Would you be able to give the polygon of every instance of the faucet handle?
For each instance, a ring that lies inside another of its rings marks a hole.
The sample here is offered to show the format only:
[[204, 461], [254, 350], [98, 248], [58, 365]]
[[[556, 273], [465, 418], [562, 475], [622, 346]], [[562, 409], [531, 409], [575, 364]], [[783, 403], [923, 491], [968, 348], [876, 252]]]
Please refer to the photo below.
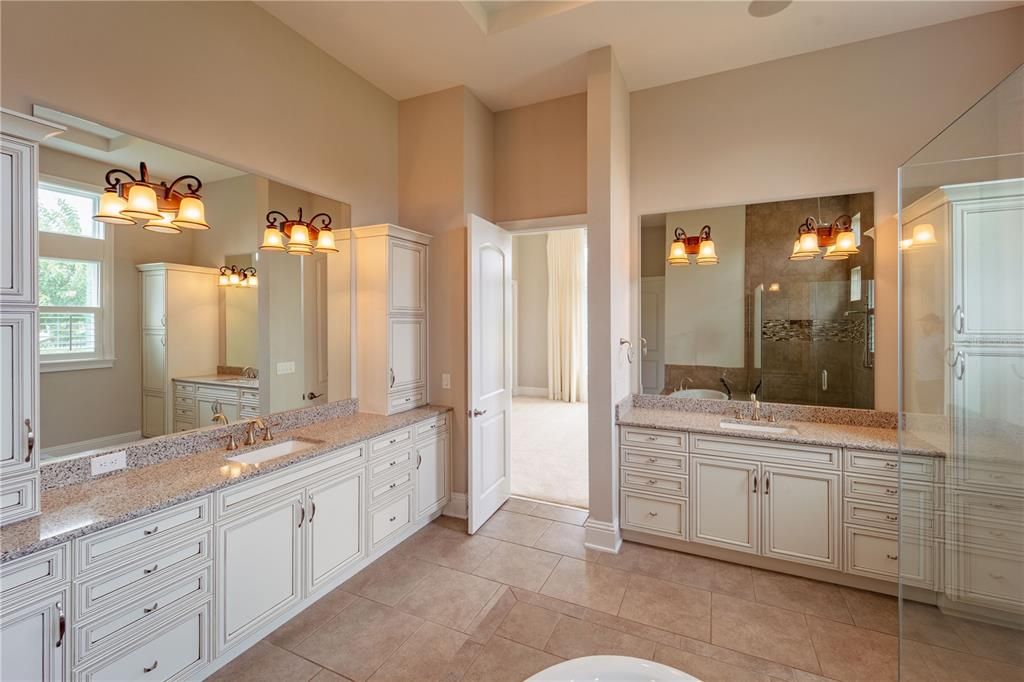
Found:
[[263, 441], [272, 441], [273, 437], [269, 420], [264, 423], [264, 428]]
[[752, 392], [750, 395], [750, 402], [752, 403], [756, 403], [757, 401], [757, 396], [756, 392]]
[[233, 451], [239, 449], [233, 433], [228, 435], [228, 442], [226, 448], [229, 451]]

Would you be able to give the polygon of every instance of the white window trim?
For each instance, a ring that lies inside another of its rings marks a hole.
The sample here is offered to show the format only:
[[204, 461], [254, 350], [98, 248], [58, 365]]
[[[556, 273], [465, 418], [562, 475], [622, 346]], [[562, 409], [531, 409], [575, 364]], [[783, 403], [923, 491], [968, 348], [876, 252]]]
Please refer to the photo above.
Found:
[[[72, 354], [60, 355], [39, 355], [39, 367], [41, 373], [107, 368], [113, 367], [115, 361], [114, 314], [114, 250], [115, 226], [103, 224], [103, 240], [77, 235], [68, 235], [39, 231], [39, 258], [63, 258], [75, 260], [99, 260], [101, 297], [100, 305], [101, 347], [96, 354], [88, 357], [76, 357]], [[69, 244], [73, 240], [82, 245], [95, 246], [96, 242], [103, 242], [99, 257], [74, 255], [74, 249], [64, 253], [67, 247], [56, 249], [60, 254], [46, 253], [45, 242], [53, 240], [57, 243]], [[60, 186], [102, 195], [103, 187], [92, 184], [44, 174], [39, 174], [39, 183]], [[47, 307], [40, 306], [41, 311]]]

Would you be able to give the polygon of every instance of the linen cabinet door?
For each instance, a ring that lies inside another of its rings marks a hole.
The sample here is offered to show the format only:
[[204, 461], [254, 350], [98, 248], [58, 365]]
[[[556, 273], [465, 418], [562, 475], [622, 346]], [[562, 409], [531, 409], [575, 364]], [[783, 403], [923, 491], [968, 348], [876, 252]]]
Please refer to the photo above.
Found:
[[425, 315], [427, 307], [427, 247], [422, 244], [391, 238], [389, 242], [388, 262], [389, 282], [389, 315]]
[[69, 589], [64, 589], [52, 593], [24, 606], [4, 611], [0, 624], [0, 680], [49, 682], [66, 679], [69, 660], [69, 626], [66, 620], [66, 614], [69, 607]]
[[763, 465], [762, 483], [760, 487], [763, 504], [762, 555], [770, 557], [837, 569], [841, 566], [839, 560], [840, 506], [840, 474]]
[[0, 385], [4, 386], [0, 394], [0, 470], [5, 478], [22, 473], [29, 473], [36, 468], [37, 454], [35, 431], [39, 422], [36, 415], [37, 329], [37, 313], [30, 311], [16, 311], [4, 310], [0, 315]]
[[362, 557], [365, 553], [364, 510], [364, 473], [361, 469], [307, 490], [308, 526], [308, 541], [306, 546], [307, 594], [314, 592], [331, 578]]
[[37, 145], [4, 136], [0, 148], [0, 241], [5, 245], [0, 251], [0, 300], [4, 304], [34, 305], [36, 301], [37, 289], [36, 259], [37, 255], [36, 208], [36, 178], [35, 161]]
[[414, 318], [408, 319], [400, 318], [389, 320], [389, 363], [390, 369], [389, 392], [393, 393], [424, 386], [426, 382], [426, 369], [427, 365], [426, 320]]
[[434, 439], [418, 444], [415, 450], [416, 459], [417, 495], [417, 519], [437, 510], [444, 502], [447, 496], [448, 434], [443, 434]]
[[750, 553], [759, 553], [759, 464], [717, 457], [691, 456], [691, 486], [692, 514], [690, 540]]
[[263, 508], [246, 513], [243, 518], [220, 525], [217, 530], [218, 652], [223, 651], [300, 600], [302, 596], [301, 561], [303, 526], [306, 522], [305, 501], [301, 491], [284, 496]]

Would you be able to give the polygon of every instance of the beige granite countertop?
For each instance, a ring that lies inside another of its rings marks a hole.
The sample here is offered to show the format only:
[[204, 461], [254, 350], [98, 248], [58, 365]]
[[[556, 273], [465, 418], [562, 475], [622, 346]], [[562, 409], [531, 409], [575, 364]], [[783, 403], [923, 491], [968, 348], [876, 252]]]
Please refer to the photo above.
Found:
[[44, 491], [41, 496], [42, 515], [0, 528], [0, 563], [5, 562], [144, 515], [277, 470], [447, 412], [451, 408], [440, 406], [426, 406], [391, 416], [361, 413], [320, 422], [275, 434], [275, 442], [296, 438], [317, 442], [316, 446], [255, 465], [240, 464], [226, 460], [227, 455], [237, 455], [258, 447], [242, 448], [229, 453], [222, 447], [179, 457], [148, 466], [126, 470], [80, 483]]
[[171, 380], [174, 381], [192, 383], [197, 383], [220, 386], [225, 385], [230, 387], [256, 389], [259, 387], [259, 380], [238, 375], [226, 374], [212, 374], [207, 375], [188, 377], [176, 377]]
[[[797, 430], [798, 434], [775, 434], [746, 432], [720, 427], [720, 421], [728, 415], [662, 409], [629, 407], [619, 413], [618, 421], [620, 425], [750, 438], [804, 444], [854, 448], [895, 453], [899, 450], [897, 430], [876, 427], [796, 421], [781, 421], [775, 425], [792, 427]], [[942, 452], [925, 443], [905, 444], [903, 453], [942, 456]]]

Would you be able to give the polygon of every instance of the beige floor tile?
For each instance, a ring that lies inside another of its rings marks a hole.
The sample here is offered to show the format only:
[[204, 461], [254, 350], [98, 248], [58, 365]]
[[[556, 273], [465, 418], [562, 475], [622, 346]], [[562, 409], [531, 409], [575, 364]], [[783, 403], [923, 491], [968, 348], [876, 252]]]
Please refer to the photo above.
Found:
[[899, 630], [898, 604], [896, 598], [886, 595], [843, 587], [841, 592], [855, 624], [859, 627], [870, 629], [888, 634], [897, 635]]
[[644, 639], [590, 622], [583, 621], [559, 615], [559, 619], [544, 649], [549, 652], [566, 659], [595, 655], [610, 655], [629, 656], [649, 660], [653, 655], [655, 643]]
[[444, 678], [444, 682], [462, 682], [465, 678], [465, 674], [467, 670], [483, 650], [484, 645], [471, 640], [467, 640], [456, 655], [448, 665], [448, 670]]
[[516, 544], [503, 542], [472, 572], [477, 575], [510, 585], [538, 592], [560, 559], [560, 555]]
[[501, 511], [497, 511], [477, 532], [482, 535], [522, 545], [532, 546], [549, 526], [552, 522], [548, 520], [516, 513]]
[[767, 675], [671, 647], [659, 644], [655, 652], [653, 660], [685, 672], [697, 678], [703, 682], [769, 682], [770, 678]]
[[436, 566], [398, 605], [398, 609], [442, 625], [462, 631], [468, 629], [476, 616], [485, 606], [500, 586], [497, 582], [442, 567]]
[[602, 553], [597, 562], [602, 565], [633, 573], [638, 573], [666, 580], [674, 580], [677, 575], [679, 553], [655, 547], [629, 542], [623, 542], [618, 554]]
[[339, 588], [336, 588], [268, 635], [266, 639], [272, 643], [283, 648], [292, 649], [304, 640], [316, 629], [329, 621], [342, 610], [356, 600], [356, 596]]
[[236, 681], [241, 682], [278, 682], [285, 679], [303, 682], [311, 679], [322, 669], [318, 665], [265, 641], [260, 641], [226, 666], [213, 675], [210, 680], [220, 682]]
[[466, 519], [462, 519], [450, 516], [442, 515], [435, 520], [432, 525], [443, 527], [465, 534], [468, 532], [468, 522]]
[[815, 650], [824, 676], [845, 682], [859, 680], [878, 682], [898, 679], [898, 639], [893, 636], [808, 615], [807, 620]]
[[375, 561], [343, 584], [343, 589], [354, 594], [394, 607], [399, 602], [435, 567], [431, 564], [412, 557], [391, 552]]
[[931, 647], [926, 644], [904, 639], [900, 643], [900, 682], [935, 682], [936, 678], [931, 671], [929, 660], [931, 656]]
[[775, 661], [737, 651], [700, 640], [679, 636], [676, 648], [692, 653], [726, 663], [741, 668], [768, 675], [773, 678], [784, 680], [793, 680], [795, 669]]
[[573, 525], [582, 526], [588, 516], [588, 512], [580, 509], [562, 507], [543, 503], [537, 503], [533, 509], [527, 513], [530, 515]]
[[515, 513], [528, 514], [537, 506], [536, 502], [524, 499], [512, 497], [508, 499], [500, 508], [501, 510]]
[[455, 531], [435, 523], [423, 529], [397, 547], [392, 552], [465, 572], [471, 572], [499, 545], [497, 540], [479, 535], [469, 535], [464, 531]]
[[495, 636], [487, 644], [467, 671], [464, 678], [465, 682], [521, 682], [534, 674], [559, 662], [561, 658], [500, 637]]
[[820, 672], [805, 618], [803, 614], [767, 605], [751, 602], [726, 595], [714, 593], [712, 597], [712, 643], [718, 645], [816, 673]]
[[517, 600], [566, 615], [577, 618], [582, 619], [588, 610], [583, 606], [558, 599], [545, 595], [514, 587], [511, 589]]
[[509, 586], [502, 584], [481, 611], [477, 615], [466, 631], [471, 639], [480, 643], [486, 643], [495, 632], [512, 608], [516, 605], [517, 601]]
[[499, 636], [538, 649], [543, 649], [561, 616], [556, 612], [523, 602], [517, 602], [501, 624], [496, 633]]
[[452, 661], [457, 657], [467, 639], [465, 634], [429, 622], [424, 624], [400, 646], [396, 652], [382, 665], [370, 679], [374, 682], [439, 682], [445, 679]]
[[756, 598], [758, 602], [849, 624], [853, 621], [839, 587], [835, 585], [790, 575], [760, 570], [753, 570], [753, 579]]
[[928, 646], [926, 653], [922, 654], [926, 661], [933, 680], [940, 682], [1019, 682], [1024, 679], [1024, 668], [1019, 667], [962, 652], [955, 651], [935, 646]]
[[943, 647], [949, 649], [967, 652], [968, 648], [958, 633], [955, 624], [956, 619], [946, 616], [934, 606], [903, 600], [902, 629], [900, 634], [903, 638]]
[[671, 577], [667, 578], [671, 581], [689, 585], [710, 591], [728, 594], [750, 600], [754, 600], [754, 593], [752, 571], [749, 567], [690, 554], [678, 553]]
[[971, 653], [977, 656], [988, 658], [1019, 666], [1024, 666], [1024, 631], [958, 618], [951, 618], [954, 628]]
[[711, 614], [711, 592], [646, 576], [633, 574], [630, 580], [617, 616], [697, 639], [710, 640]]
[[597, 624], [658, 643], [674, 647], [678, 645], [680, 636], [674, 633], [631, 620], [591, 609], [586, 610], [583, 620]]
[[[357, 682], [367, 679], [410, 636], [420, 627], [423, 621], [419, 618], [362, 598], [358, 598], [345, 609], [344, 617], [337, 617], [317, 629], [295, 649], [296, 653]], [[289, 679], [285, 676], [277, 679]]]
[[554, 521], [534, 544], [536, 548], [590, 561], [597, 561], [602, 553], [587, 549], [584, 545], [586, 532], [583, 527]]
[[569, 557], [562, 557], [558, 564], [541, 590], [541, 594], [613, 614], [617, 613], [629, 579], [629, 574], [623, 571]]
[[348, 679], [328, 669], [321, 669], [319, 673], [312, 678], [311, 682], [349, 682]]

